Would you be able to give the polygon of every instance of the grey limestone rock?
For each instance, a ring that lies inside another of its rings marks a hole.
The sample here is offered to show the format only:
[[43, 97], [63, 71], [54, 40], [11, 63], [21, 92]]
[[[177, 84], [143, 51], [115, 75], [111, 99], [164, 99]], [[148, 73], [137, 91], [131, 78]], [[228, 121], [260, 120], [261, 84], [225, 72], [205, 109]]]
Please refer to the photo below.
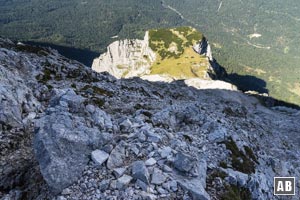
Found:
[[123, 175], [126, 171], [126, 168], [116, 168], [114, 169], [113, 170], [113, 174], [114, 174], [116, 178], [118, 178]]
[[117, 179], [117, 187], [118, 189], [122, 189], [128, 185], [131, 181], [133, 179], [132, 177], [125, 174], [126, 175], [124, 175], [121, 177]]
[[147, 192], [148, 190], [148, 185], [144, 182], [139, 179], [137, 179], [136, 184], [137, 187], [142, 189], [143, 191]]
[[165, 147], [160, 150], [160, 154], [162, 158], [167, 158], [172, 152], [172, 148], [170, 147]]
[[208, 136], [208, 140], [212, 142], [220, 142], [224, 141], [227, 135], [227, 131], [224, 127], [220, 127], [216, 126], [218, 127], [214, 127], [212, 131], [213, 132], [210, 132]]
[[189, 172], [195, 165], [195, 160], [196, 162], [195, 158], [192, 157], [184, 153], [180, 152], [176, 154], [174, 162], [174, 167], [178, 170], [182, 172]]
[[147, 167], [146, 167], [144, 162], [142, 161], [136, 161], [132, 163], [132, 176], [136, 179], [138, 179], [142, 181], [147, 184], [149, 184], [149, 173]]
[[125, 147], [126, 143], [123, 141], [121, 141], [112, 151], [108, 159], [107, 163], [107, 167], [110, 169], [112, 169], [123, 166], [125, 158]]
[[[54, 96], [52, 102], [53, 107], [57, 103], [54, 109], [49, 110], [46, 115], [37, 120], [35, 124], [36, 132], [33, 143], [35, 155], [40, 165], [41, 172], [48, 185], [49, 185], [53, 192], [58, 193], [75, 181], [81, 174], [89, 159], [90, 154], [92, 150], [103, 145], [109, 141], [107, 135], [103, 134], [96, 128], [91, 128], [87, 127], [83, 118], [72, 114], [63, 108], [59, 102], [66, 101], [75, 110], [77, 110], [76, 102], [75, 99], [80, 99], [71, 91], [69, 90], [65, 92], [61, 91], [56, 92], [60, 95], [63, 93], [61, 98]], [[82, 101], [78, 101], [79, 105]]]
[[153, 158], [149, 158], [149, 159], [145, 161], [145, 165], [148, 166], [152, 166], [156, 164], [158, 162]]
[[101, 165], [108, 159], [109, 156], [110, 155], [105, 152], [100, 150], [96, 150], [92, 152], [91, 155], [92, 160], [94, 161], [96, 165], [100, 166]]
[[152, 174], [151, 179], [151, 183], [156, 185], [160, 185], [165, 182], [167, 177], [166, 176], [162, 171], [156, 168], [155, 168]]
[[209, 200], [211, 199], [207, 192], [206, 192], [204, 188], [199, 180], [195, 178], [193, 179], [178, 178], [176, 179], [178, 183], [181, 187], [189, 192], [193, 198], [193, 199], [198, 200]]

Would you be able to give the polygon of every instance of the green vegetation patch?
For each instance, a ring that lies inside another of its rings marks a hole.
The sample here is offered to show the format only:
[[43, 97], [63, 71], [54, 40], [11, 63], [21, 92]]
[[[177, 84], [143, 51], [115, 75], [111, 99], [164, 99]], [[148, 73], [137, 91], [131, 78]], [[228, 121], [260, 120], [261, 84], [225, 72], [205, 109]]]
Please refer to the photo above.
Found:
[[225, 144], [227, 149], [231, 151], [231, 160], [233, 169], [248, 174], [255, 173], [255, 162], [257, 162], [257, 159], [250, 147], [244, 147], [246, 152], [246, 154], [238, 148], [238, 147], [235, 142], [232, 138], [229, 138], [229, 140], [222, 143], [224, 143]]
[[226, 185], [225, 188], [226, 192], [222, 195], [220, 199], [223, 200], [251, 200], [252, 198], [252, 196], [249, 190], [249, 189], [243, 187], [241, 188], [234, 185]]
[[28, 45], [17, 45], [16, 48], [19, 52], [20, 51], [28, 53], [32, 53], [36, 54], [40, 56], [46, 56], [50, 54], [50, 51], [44, 48], [36, 46]]
[[195, 44], [203, 38], [203, 34], [191, 27], [176, 27], [178, 28], [166, 29], [158, 29], [149, 31], [149, 44], [151, 49], [156, 53], [157, 57], [156, 61], [151, 67], [151, 74], [157, 74], [168, 75], [176, 79], [197, 78], [195, 77], [203, 78], [205, 77], [209, 64], [205, 56], [201, 56], [194, 51], [192, 47]]
[[[184, 49], [183, 48], [183, 40], [176, 35], [169, 29], [159, 29], [157, 30], [152, 30], [149, 32], [150, 40], [150, 47], [153, 51], [158, 52], [162, 59], [174, 57], [177, 58], [182, 54], [183, 54]], [[178, 53], [175, 53], [168, 50], [169, 48], [172, 43], [174, 43], [176, 45]]]
[[43, 70], [43, 74], [40, 74], [36, 76], [36, 79], [41, 83], [45, 84], [49, 81], [52, 80], [52, 74], [54, 77], [56, 73], [55, 71], [48, 68], [44, 68]]
[[90, 92], [92, 92], [99, 95], [111, 97], [113, 96], [113, 92], [100, 88], [96, 86], [93, 86], [88, 85], [84, 86], [81, 90], [82, 91], [86, 91], [93, 90]]
[[[190, 47], [196, 42], [202, 39], [203, 37], [202, 33], [199, 32], [195, 29], [191, 27], [176, 27], [178, 28], [170, 29], [160, 29], [150, 30], [149, 32], [150, 42], [150, 47], [153, 51], [158, 52], [162, 59], [169, 58], [178, 58], [184, 53], [185, 47]], [[176, 48], [176, 52], [171, 50], [172, 48]]]

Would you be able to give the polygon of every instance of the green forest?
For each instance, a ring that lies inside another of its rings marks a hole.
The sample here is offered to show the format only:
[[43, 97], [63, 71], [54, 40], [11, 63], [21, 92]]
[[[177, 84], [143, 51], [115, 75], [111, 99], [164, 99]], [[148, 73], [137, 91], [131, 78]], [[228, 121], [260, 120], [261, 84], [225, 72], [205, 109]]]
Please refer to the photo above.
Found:
[[177, 26], [182, 24], [183, 20], [175, 13], [163, 7], [160, 1], [156, 0], [83, 0], [0, 0], [0, 35], [13, 39], [20, 40], [50, 43], [60, 45], [79, 48], [80, 49], [88, 49], [92, 51], [101, 52], [105, 50], [106, 46], [114, 40], [122, 38], [141, 38], [149, 28]]
[[213, 50], [213, 55], [217, 60], [228, 72], [233, 82], [239, 85], [241, 89], [251, 89], [256, 83], [248, 78], [252, 76], [263, 80], [261, 86], [269, 90], [270, 95], [282, 100], [300, 104], [300, 1], [294, 0], [279, 1], [249, 0], [158, 0], [33, 0], [0, 0], [0, 36], [23, 41], [30, 41], [55, 45], [59, 47], [74, 48], [84, 51], [78, 51], [76, 55], [85, 51], [93, 53], [91, 57], [105, 51], [106, 46], [113, 41], [124, 38], [141, 38], [146, 30], [150, 29], [188, 25], [196, 28], [208, 38]]

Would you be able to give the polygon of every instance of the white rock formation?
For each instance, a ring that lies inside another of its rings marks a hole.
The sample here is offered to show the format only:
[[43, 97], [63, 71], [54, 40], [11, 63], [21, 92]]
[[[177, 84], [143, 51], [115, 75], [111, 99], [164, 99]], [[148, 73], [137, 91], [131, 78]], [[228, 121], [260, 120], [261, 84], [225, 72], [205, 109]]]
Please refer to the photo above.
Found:
[[153, 82], [165, 82], [169, 83], [174, 81], [175, 79], [174, 80], [171, 76], [165, 75], [156, 74], [152, 75], [145, 75], [140, 77], [141, 79]]
[[201, 41], [193, 46], [194, 51], [198, 52], [197, 53], [201, 55], [205, 55], [207, 57], [209, 61], [213, 61], [214, 60], [212, 54], [211, 47], [207, 39], [204, 37]]
[[184, 81], [187, 86], [193, 87], [197, 89], [217, 89], [228, 90], [232, 90], [236, 91], [238, 90], [236, 86], [232, 84], [223, 81], [217, 80], [203, 80], [198, 78], [194, 78], [192, 79], [188, 79]]
[[116, 41], [109, 45], [106, 53], [102, 54], [99, 58], [94, 59], [92, 69], [97, 72], [108, 72], [113, 75], [117, 78], [127, 78], [137, 76], [141, 76], [145, 74], [150, 74], [150, 68], [152, 64], [156, 59], [156, 55], [149, 46], [149, 34], [147, 31], [143, 40], [136, 39], [132, 40], [127, 39], [119, 41]]

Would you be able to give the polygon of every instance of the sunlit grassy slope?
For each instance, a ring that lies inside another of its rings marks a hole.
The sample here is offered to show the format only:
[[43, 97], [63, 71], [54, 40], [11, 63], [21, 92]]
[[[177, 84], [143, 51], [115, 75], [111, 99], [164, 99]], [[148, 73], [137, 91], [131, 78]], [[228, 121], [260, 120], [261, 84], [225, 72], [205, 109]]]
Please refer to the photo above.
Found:
[[181, 79], [192, 78], [197, 77], [204, 78], [206, 74], [208, 65], [209, 64], [205, 56], [201, 56], [194, 51], [192, 47], [193, 45], [203, 38], [203, 35], [195, 29], [191, 27], [180, 27], [172, 29], [157, 29], [149, 31], [149, 41], [151, 49], [157, 53], [157, 59], [151, 68], [151, 74], [162, 74], [171, 76], [176, 79]]

